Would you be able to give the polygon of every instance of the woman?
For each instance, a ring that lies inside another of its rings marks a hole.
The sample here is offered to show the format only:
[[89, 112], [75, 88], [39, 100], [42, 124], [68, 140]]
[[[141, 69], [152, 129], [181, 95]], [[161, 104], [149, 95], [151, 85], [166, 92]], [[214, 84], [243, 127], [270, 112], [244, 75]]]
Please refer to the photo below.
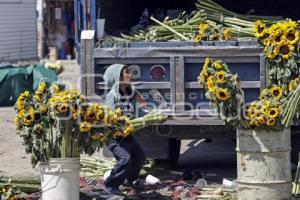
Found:
[[[117, 162], [112, 170], [110, 175], [105, 181], [105, 192], [109, 194], [119, 194], [119, 186], [125, 182], [128, 184], [130, 184], [137, 179], [145, 160], [145, 156], [141, 148], [134, 138], [133, 136], [129, 136], [125, 138], [118, 138], [114, 139], [108, 144], [108, 148], [113, 154]], [[106, 106], [114, 110], [119, 107], [123, 112], [123, 114], [128, 116], [129, 118], [133, 118], [137, 112], [137, 102], [139, 105], [139, 107], [143, 107], [147, 105], [144, 99], [138, 92], [133, 89], [131, 85], [132, 77], [128, 69], [125, 65], [119, 64], [113, 64], [107, 68], [104, 74], [103, 79], [111, 89], [106, 96], [105, 101]]]

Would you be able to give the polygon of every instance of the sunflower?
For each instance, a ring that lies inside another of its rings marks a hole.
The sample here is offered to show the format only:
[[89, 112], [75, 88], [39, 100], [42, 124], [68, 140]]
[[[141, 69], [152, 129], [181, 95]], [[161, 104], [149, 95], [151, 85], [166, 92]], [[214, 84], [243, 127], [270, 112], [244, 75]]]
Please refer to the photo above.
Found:
[[230, 40], [232, 38], [231, 35], [232, 32], [231, 29], [227, 28], [225, 28], [223, 32], [224, 40]]
[[274, 60], [276, 57], [277, 55], [273, 52], [275, 51], [271, 51], [271, 52], [267, 54], [267, 58], [271, 60]]
[[289, 29], [289, 31], [288, 29], [284, 35], [284, 38], [291, 44], [296, 44], [298, 42], [299, 38], [299, 31], [297, 31], [293, 29]]
[[254, 27], [254, 32], [256, 37], [259, 38], [263, 37], [265, 35], [266, 31], [265, 32], [266, 28], [266, 25], [260, 20], [259, 20], [255, 22]]
[[209, 27], [210, 26], [206, 23], [201, 23], [198, 28], [199, 28], [199, 32], [203, 32], [204, 33]]
[[115, 131], [113, 135], [115, 136], [113, 137], [122, 137], [124, 135], [122, 131]]
[[39, 112], [42, 113], [42, 114], [47, 112], [47, 106], [45, 105], [40, 105], [39, 108]]
[[15, 106], [17, 109], [17, 110], [21, 110], [25, 108], [25, 106], [24, 101], [20, 100], [17, 100]]
[[72, 117], [75, 121], [76, 120], [78, 119], [78, 113], [76, 109], [72, 109]]
[[35, 93], [34, 97], [37, 102], [41, 102], [41, 101], [43, 97], [43, 92], [39, 90], [38, 89]]
[[299, 24], [295, 21], [290, 20], [286, 21], [284, 25], [286, 29], [297, 29], [298, 25]]
[[224, 67], [221, 62], [222, 61], [218, 60], [214, 62], [213, 63], [212, 65], [216, 68], [214, 69], [221, 70], [224, 68]]
[[39, 92], [40, 91], [44, 91], [46, 88], [46, 83], [42, 81], [41, 81], [38, 87]]
[[218, 100], [223, 101], [225, 101], [229, 99], [230, 97], [230, 92], [229, 94], [228, 89], [221, 88], [217, 88], [215, 92], [216, 95]]
[[53, 84], [52, 88], [52, 92], [55, 94], [58, 94], [60, 92], [60, 88], [59, 88], [58, 84]]
[[132, 126], [128, 126], [123, 132], [125, 137], [129, 136], [130, 134], [134, 132], [134, 127]]
[[289, 91], [291, 91], [296, 88], [296, 87], [298, 84], [298, 82], [299, 78], [297, 78], [295, 79], [290, 81], [288, 88]]
[[266, 89], [263, 89], [261, 93], [259, 98], [262, 99], [266, 99], [269, 94], [269, 92], [270, 92], [268, 88], [264, 88]]
[[280, 109], [277, 107], [273, 107], [269, 109], [267, 113], [268, 117], [273, 118], [275, 118], [279, 116], [280, 114]]
[[283, 41], [279, 41], [281, 42], [276, 46], [274, 54], [275, 53], [276, 55], [280, 55], [285, 59], [289, 59], [292, 55], [294, 50], [294, 46], [289, 44], [289, 43], [284, 40], [281, 40]]
[[273, 118], [270, 118], [266, 121], [266, 125], [269, 126], [274, 126], [276, 122], [277, 121]]
[[91, 124], [85, 121], [83, 122], [81, 122], [80, 125], [80, 131], [82, 132], [86, 132], [90, 131], [91, 127]]
[[210, 76], [207, 80], [207, 87], [210, 93], [211, 91], [213, 93], [215, 89], [215, 87], [212, 76]]
[[96, 113], [96, 120], [99, 122], [103, 120], [104, 118], [104, 110], [98, 110]]
[[26, 126], [28, 126], [32, 125], [33, 121], [35, 120], [34, 109], [31, 107], [27, 112], [25, 115], [24, 120], [24, 125]]
[[283, 96], [283, 92], [284, 90], [279, 86], [273, 86], [270, 90], [271, 95], [278, 100]]
[[118, 107], [115, 111], [115, 113], [118, 117], [122, 116], [122, 110]]
[[211, 65], [212, 61], [210, 58], [206, 58], [204, 62], [203, 69], [207, 69], [209, 65], [210, 63]]
[[247, 116], [252, 118], [255, 117], [256, 117], [257, 110], [256, 107], [252, 106], [251, 105], [247, 111], [248, 115]]
[[221, 35], [217, 32], [216, 32], [212, 34], [211, 39], [214, 40], [219, 40], [220, 36]]
[[249, 121], [249, 124], [253, 126], [258, 126], [259, 124], [258, 120], [254, 119], [253, 119]]
[[62, 113], [66, 113], [68, 110], [68, 104], [64, 103], [60, 103], [59, 105], [58, 103], [57, 110], [58, 112]]
[[196, 35], [195, 34], [194, 41], [196, 42], [200, 42], [204, 37], [205, 36], [201, 33], [200, 33]]
[[225, 83], [226, 82], [225, 78], [226, 72], [224, 71], [219, 71], [215, 73], [215, 75], [217, 78], [217, 82], [220, 83]]

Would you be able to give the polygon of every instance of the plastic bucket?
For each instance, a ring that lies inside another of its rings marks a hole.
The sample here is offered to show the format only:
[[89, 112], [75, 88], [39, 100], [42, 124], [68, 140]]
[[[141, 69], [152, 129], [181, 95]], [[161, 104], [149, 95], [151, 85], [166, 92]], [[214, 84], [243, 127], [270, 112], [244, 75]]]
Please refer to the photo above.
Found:
[[44, 200], [79, 200], [79, 182], [80, 162], [80, 158], [56, 158], [51, 160], [47, 165], [40, 166], [41, 170], [41, 176], [42, 198]]
[[290, 162], [291, 140], [291, 132], [289, 128], [287, 128], [282, 131], [249, 130], [237, 129], [237, 145], [236, 152], [237, 150], [238, 192], [238, 200], [286, 200], [291, 199], [291, 173]]

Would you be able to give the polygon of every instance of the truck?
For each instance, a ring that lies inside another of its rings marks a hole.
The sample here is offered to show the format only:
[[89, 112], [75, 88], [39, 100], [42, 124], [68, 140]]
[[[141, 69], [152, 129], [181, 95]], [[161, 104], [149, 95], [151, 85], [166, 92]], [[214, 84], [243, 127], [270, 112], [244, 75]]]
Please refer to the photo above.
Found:
[[[95, 14], [90, 13], [83, 19], [77, 20], [77, 40], [80, 51], [80, 59], [82, 77], [81, 90], [90, 100], [100, 102], [104, 99], [107, 88], [102, 78], [104, 72], [107, 66], [116, 63], [126, 64], [133, 75], [134, 87], [140, 91], [143, 96], [150, 105], [168, 115], [168, 120], [164, 124], [147, 127], [136, 136], [148, 158], [168, 160], [171, 165], [176, 165], [180, 152], [180, 141], [184, 139], [202, 139], [235, 138], [235, 128], [225, 125], [219, 118], [215, 110], [205, 97], [205, 90], [199, 85], [198, 80], [205, 58], [220, 59], [227, 63], [232, 73], [237, 73], [242, 81], [241, 86], [244, 92], [246, 103], [256, 100], [262, 89], [266, 87], [268, 79], [266, 64], [262, 49], [255, 40], [223, 41], [184, 42], [180, 41], [164, 42], [131, 42], [125, 45], [102, 45], [97, 42], [94, 36], [78, 38], [82, 30], [89, 29], [96, 30]], [[298, 136], [294, 133], [292, 157], [295, 163], [300, 149], [297, 145]], [[89, 7], [89, 13], [97, 10], [96, 2], [91, 0], [89, 5], [82, 6], [82, 0], [75, 8]], [[293, 133], [299, 132], [296, 126], [292, 128]], [[74, 14], [82, 12], [79, 8]]]

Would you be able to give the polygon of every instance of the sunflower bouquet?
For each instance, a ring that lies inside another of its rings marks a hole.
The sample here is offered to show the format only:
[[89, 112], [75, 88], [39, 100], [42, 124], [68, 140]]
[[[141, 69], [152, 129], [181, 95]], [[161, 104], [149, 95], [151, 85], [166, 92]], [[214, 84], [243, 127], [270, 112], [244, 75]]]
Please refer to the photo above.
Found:
[[299, 68], [300, 60], [299, 55], [300, 51], [299, 46], [300, 42], [299, 31], [299, 27], [296, 21], [287, 20], [268, 26], [261, 21], [255, 21], [254, 32], [259, 42], [264, 48], [264, 54], [268, 61], [267, 64], [268, 70], [269, 68], [270, 83], [279, 85], [283, 86], [287, 94], [288, 89], [290, 80], [297, 78], [300, 74]]
[[219, 117], [229, 124], [243, 128], [264, 128], [268, 129], [270, 128], [277, 129], [282, 128], [282, 103], [284, 100], [284, 89], [277, 85], [271, 86], [263, 90], [258, 100], [246, 105], [244, 102], [244, 96], [240, 84], [240, 80], [237, 75], [233, 75], [229, 70], [227, 65], [219, 60], [214, 61], [209, 58], [206, 58], [203, 68], [200, 74], [200, 84], [203, 85], [206, 91], [206, 96], [214, 105], [218, 109]]
[[281, 101], [283, 96], [283, 89], [278, 86], [274, 85], [274, 86], [267, 88], [266, 88], [262, 91], [258, 100], [252, 102], [248, 105], [245, 108], [244, 118], [245, 118], [247, 123], [249, 126], [249, 128], [277, 129], [281, 129], [282, 127], [282, 122], [281, 124], [282, 116], [282, 105]]
[[63, 89], [54, 83], [51, 87], [42, 81], [33, 95], [26, 91], [20, 95], [15, 105], [16, 114], [15, 121], [16, 128], [18, 133], [22, 139], [26, 149], [26, 152], [31, 154], [31, 161], [34, 166], [40, 161], [44, 162], [52, 158], [78, 157], [82, 153], [92, 154], [110, 141], [110, 139], [120, 137], [127, 137], [136, 131], [142, 128], [156, 123], [160, 123], [166, 120], [166, 116], [158, 112], [151, 112], [143, 117], [131, 120], [122, 114], [121, 109], [112, 110], [100, 104], [94, 103], [88, 103], [82, 95], [78, 91], [74, 90], [70, 91]]
[[206, 96], [214, 105], [217, 109], [220, 116], [227, 124], [233, 125], [237, 125], [241, 122], [239, 121], [240, 117], [241, 109], [244, 103], [244, 95], [242, 89], [241, 91], [239, 76], [231, 74], [229, 70], [227, 65], [220, 60], [213, 61], [209, 58], [206, 58], [201, 72], [199, 78], [199, 84], [203, 86], [207, 92], [206, 91]]

